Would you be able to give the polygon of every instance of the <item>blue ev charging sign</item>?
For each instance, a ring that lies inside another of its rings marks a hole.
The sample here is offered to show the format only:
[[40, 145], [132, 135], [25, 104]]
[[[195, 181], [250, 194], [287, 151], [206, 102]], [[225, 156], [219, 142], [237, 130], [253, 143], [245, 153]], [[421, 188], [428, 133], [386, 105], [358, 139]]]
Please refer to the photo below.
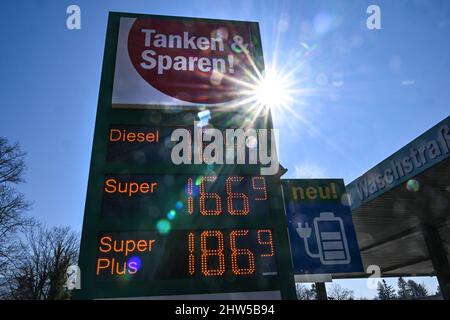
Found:
[[363, 268], [346, 192], [344, 183], [342, 179], [292, 179], [283, 181], [283, 190], [293, 264], [294, 274], [311, 274], [363, 272]]

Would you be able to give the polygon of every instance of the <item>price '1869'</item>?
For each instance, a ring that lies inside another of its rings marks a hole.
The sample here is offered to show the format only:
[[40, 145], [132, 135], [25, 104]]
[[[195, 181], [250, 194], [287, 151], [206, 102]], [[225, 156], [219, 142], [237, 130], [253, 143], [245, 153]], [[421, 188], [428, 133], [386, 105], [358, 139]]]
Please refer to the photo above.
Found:
[[248, 276], [256, 274], [260, 275], [267, 271], [273, 271], [273, 264], [275, 252], [272, 231], [269, 229], [256, 229], [251, 230], [245, 229], [231, 230], [204, 230], [200, 232], [189, 232], [187, 236], [188, 246], [188, 256], [187, 263], [189, 275], [194, 276], [200, 272], [204, 276], [224, 276], [227, 272], [231, 275], [240, 276]]

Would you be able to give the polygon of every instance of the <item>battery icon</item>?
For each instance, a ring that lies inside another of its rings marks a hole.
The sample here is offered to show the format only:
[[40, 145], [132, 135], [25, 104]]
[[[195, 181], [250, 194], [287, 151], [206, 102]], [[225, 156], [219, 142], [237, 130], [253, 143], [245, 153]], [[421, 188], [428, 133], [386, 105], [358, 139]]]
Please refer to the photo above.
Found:
[[305, 222], [305, 226], [302, 226], [302, 223], [298, 223], [298, 226], [296, 230], [300, 238], [304, 239], [305, 250], [308, 256], [315, 258], [320, 258], [321, 263], [325, 265], [348, 264], [351, 262], [346, 235], [342, 218], [335, 216], [333, 212], [321, 212], [319, 217], [314, 218], [313, 220], [315, 235], [318, 249], [318, 253], [312, 253], [309, 247], [308, 240], [311, 236], [311, 229], [308, 222]]

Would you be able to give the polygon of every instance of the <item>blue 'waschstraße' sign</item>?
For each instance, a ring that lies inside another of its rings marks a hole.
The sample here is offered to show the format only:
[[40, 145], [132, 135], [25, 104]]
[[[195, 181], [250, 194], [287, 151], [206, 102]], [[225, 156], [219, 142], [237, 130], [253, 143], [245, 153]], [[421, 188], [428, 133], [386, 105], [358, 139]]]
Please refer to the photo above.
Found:
[[351, 198], [351, 206], [352, 210], [380, 196], [384, 193], [405, 182], [429, 168], [450, 157], [450, 116], [449, 116], [417, 138], [352, 182], [346, 188]]
[[288, 221], [288, 229], [294, 270], [294, 274], [326, 274], [341, 273], [362, 272], [363, 268], [350, 209], [346, 195], [343, 179], [292, 179], [283, 181], [283, 189], [286, 213]]

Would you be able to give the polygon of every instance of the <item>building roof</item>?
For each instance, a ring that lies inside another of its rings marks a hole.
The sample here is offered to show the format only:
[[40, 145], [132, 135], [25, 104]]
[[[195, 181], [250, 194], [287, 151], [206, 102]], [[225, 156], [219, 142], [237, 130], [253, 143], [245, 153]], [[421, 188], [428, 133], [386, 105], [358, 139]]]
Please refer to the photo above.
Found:
[[[422, 229], [424, 225], [432, 225], [437, 227], [449, 260], [450, 260], [450, 116], [438, 124], [345, 187], [352, 200], [352, 213], [363, 263], [366, 269], [370, 265], [376, 265], [380, 266], [383, 276], [405, 276], [434, 275], [434, 271], [423, 236]], [[333, 278], [367, 276], [367, 274], [352, 274], [350, 275], [333, 275]]]

